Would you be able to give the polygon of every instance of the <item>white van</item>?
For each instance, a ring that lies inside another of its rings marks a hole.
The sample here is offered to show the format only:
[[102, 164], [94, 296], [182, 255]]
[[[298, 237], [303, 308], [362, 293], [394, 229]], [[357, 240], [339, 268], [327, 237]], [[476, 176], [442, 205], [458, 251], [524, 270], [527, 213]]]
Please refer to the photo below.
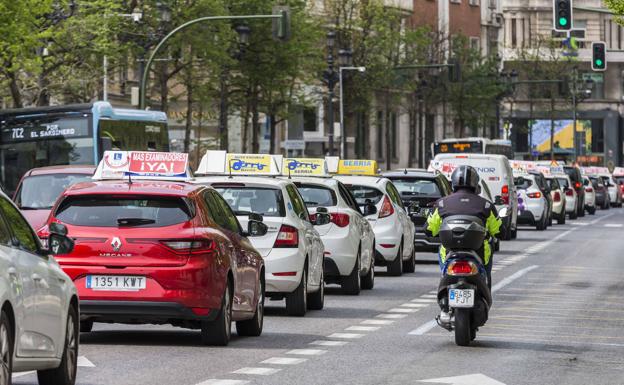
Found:
[[495, 200], [496, 208], [500, 211], [504, 206], [511, 215], [503, 218], [503, 227], [501, 230], [501, 238], [505, 240], [515, 239], [517, 235], [517, 223], [518, 205], [517, 194], [512, 169], [508, 160], [504, 155], [486, 154], [439, 154], [430, 162], [429, 171], [436, 171], [440, 172], [450, 179], [451, 174], [457, 166], [464, 165], [469, 165], [475, 168], [483, 181], [487, 184]]

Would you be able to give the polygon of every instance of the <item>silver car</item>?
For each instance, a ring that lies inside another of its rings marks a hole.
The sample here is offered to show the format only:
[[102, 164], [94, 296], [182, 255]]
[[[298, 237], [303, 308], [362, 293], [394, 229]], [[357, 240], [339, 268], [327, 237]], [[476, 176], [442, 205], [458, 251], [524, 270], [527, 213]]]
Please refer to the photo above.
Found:
[[43, 248], [39, 239], [17, 208], [4, 194], [0, 193], [0, 284], [0, 296], [2, 303], [0, 314], [0, 385], [11, 384], [12, 372], [37, 370], [40, 385], [74, 385], [76, 377], [79, 337], [79, 308], [77, 292], [72, 280], [64, 273], [52, 255], [69, 253], [73, 247], [73, 241], [66, 236], [67, 229], [63, 225], [55, 224], [51, 226], [48, 242], [51, 249]]

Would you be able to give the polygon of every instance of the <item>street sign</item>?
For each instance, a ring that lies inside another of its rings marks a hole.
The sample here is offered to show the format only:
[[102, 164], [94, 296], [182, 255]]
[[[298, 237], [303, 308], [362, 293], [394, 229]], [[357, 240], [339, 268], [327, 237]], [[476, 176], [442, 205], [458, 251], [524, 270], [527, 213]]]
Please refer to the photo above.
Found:
[[572, 0], [553, 0], [553, 26], [556, 31], [570, 31], [573, 27], [573, 19], [572, 8], [573, 10]]
[[287, 150], [305, 150], [305, 148], [306, 144], [304, 140], [297, 140], [289, 139], [287, 140], [286, 140], [281, 143], [282, 147], [283, 148]]

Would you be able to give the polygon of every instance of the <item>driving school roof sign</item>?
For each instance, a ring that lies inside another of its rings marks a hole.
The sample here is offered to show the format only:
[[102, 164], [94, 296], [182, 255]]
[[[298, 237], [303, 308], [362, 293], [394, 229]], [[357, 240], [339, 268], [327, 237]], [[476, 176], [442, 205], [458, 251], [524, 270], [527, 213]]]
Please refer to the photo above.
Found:
[[283, 155], [253, 154], [242, 154], [228, 153], [224, 151], [208, 150], [202, 159], [196, 173], [204, 175], [216, 174], [221, 175], [226, 174], [241, 175], [275, 176], [280, 174], [280, 167], [282, 164]]
[[103, 158], [98, 167], [94, 175], [93, 179], [122, 179], [128, 177], [133, 177], [137, 179], [180, 180], [188, 180], [191, 176], [188, 167], [188, 154], [184, 153], [176, 153], [133, 151], [105, 151]]
[[359, 175], [374, 176], [378, 174], [378, 169], [376, 160], [340, 160], [338, 164], [338, 174], [345, 175]]
[[284, 158], [282, 166], [282, 175], [289, 176], [328, 176], [326, 163], [324, 159], [300, 158]]

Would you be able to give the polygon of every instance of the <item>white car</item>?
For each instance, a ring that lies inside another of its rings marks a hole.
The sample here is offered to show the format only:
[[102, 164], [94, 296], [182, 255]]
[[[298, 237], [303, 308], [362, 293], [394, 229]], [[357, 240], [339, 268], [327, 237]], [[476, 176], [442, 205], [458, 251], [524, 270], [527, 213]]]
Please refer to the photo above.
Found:
[[77, 359], [79, 339], [79, 306], [77, 292], [72, 281], [62, 270], [51, 254], [63, 254], [72, 250], [74, 242], [65, 236], [67, 229], [62, 225], [56, 224], [52, 227], [49, 242], [53, 251], [44, 249], [35, 233], [16, 207], [4, 194], [0, 192], [0, 268], [2, 272], [0, 280], [0, 293], [2, 304], [0, 319], [0, 385], [10, 384], [12, 372], [38, 370], [39, 385], [73, 385], [76, 379]]
[[331, 223], [316, 227], [325, 246], [325, 260], [324, 277], [326, 283], [338, 283], [347, 294], [358, 295], [361, 289], [372, 289], [374, 285], [374, 255], [375, 237], [372, 227], [362, 213], [357, 203], [348, 189], [336, 179], [319, 177], [294, 177], [293, 179], [309, 209], [315, 213], [318, 207], [328, 208], [331, 218]]
[[565, 224], [566, 220], [565, 199], [565, 192], [563, 187], [559, 184], [559, 180], [553, 175], [549, 175], [545, 177], [549, 187], [551, 191], [550, 192], [553, 204], [553, 210], [552, 208], [553, 217], [557, 218], [557, 223], [561, 225]]
[[592, 182], [588, 176], [583, 176], [583, 182], [585, 190], [585, 209], [590, 215], [594, 215], [596, 211], [596, 192], [593, 186]]
[[398, 191], [389, 179], [383, 177], [375, 176], [335, 175], [335, 178], [345, 184], [352, 194], [372, 227], [375, 235], [375, 264], [380, 265], [385, 265], [390, 275], [399, 276], [406, 272], [415, 272], [414, 226], [404, 206]]
[[559, 175], [555, 177], [558, 179], [560, 185], [564, 190], [565, 194], [565, 198], [566, 204], [565, 203], [566, 212], [570, 217], [572, 219], [576, 219], [577, 215], [576, 216], [577, 211], [576, 211], [578, 203], [578, 196], [568, 175]]
[[218, 191], [232, 208], [243, 228], [247, 226], [249, 214], [256, 213], [263, 216], [263, 221], [269, 228], [267, 234], [249, 239], [265, 260], [265, 274], [266, 296], [274, 300], [286, 299], [286, 310], [289, 315], [304, 316], [307, 309], [321, 310], [324, 304], [324, 283], [323, 270], [324, 246], [319, 233], [311, 221], [309, 213], [303, 199], [293, 182], [271, 177], [239, 176], [208, 176], [195, 178], [195, 183], [210, 185]]
[[515, 184], [518, 195], [518, 224], [528, 224], [536, 227], [537, 230], [542, 231], [546, 229], [548, 224], [548, 203], [547, 199], [537, 185], [535, 174], [526, 174], [520, 175], [515, 178]]
[[612, 175], [608, 174], [599, 174], [608, 190], [610, 200], [612, 207], [622, 207], [622, 197], [620, 193], [620, 189], [619, 185], [615, 180]]

